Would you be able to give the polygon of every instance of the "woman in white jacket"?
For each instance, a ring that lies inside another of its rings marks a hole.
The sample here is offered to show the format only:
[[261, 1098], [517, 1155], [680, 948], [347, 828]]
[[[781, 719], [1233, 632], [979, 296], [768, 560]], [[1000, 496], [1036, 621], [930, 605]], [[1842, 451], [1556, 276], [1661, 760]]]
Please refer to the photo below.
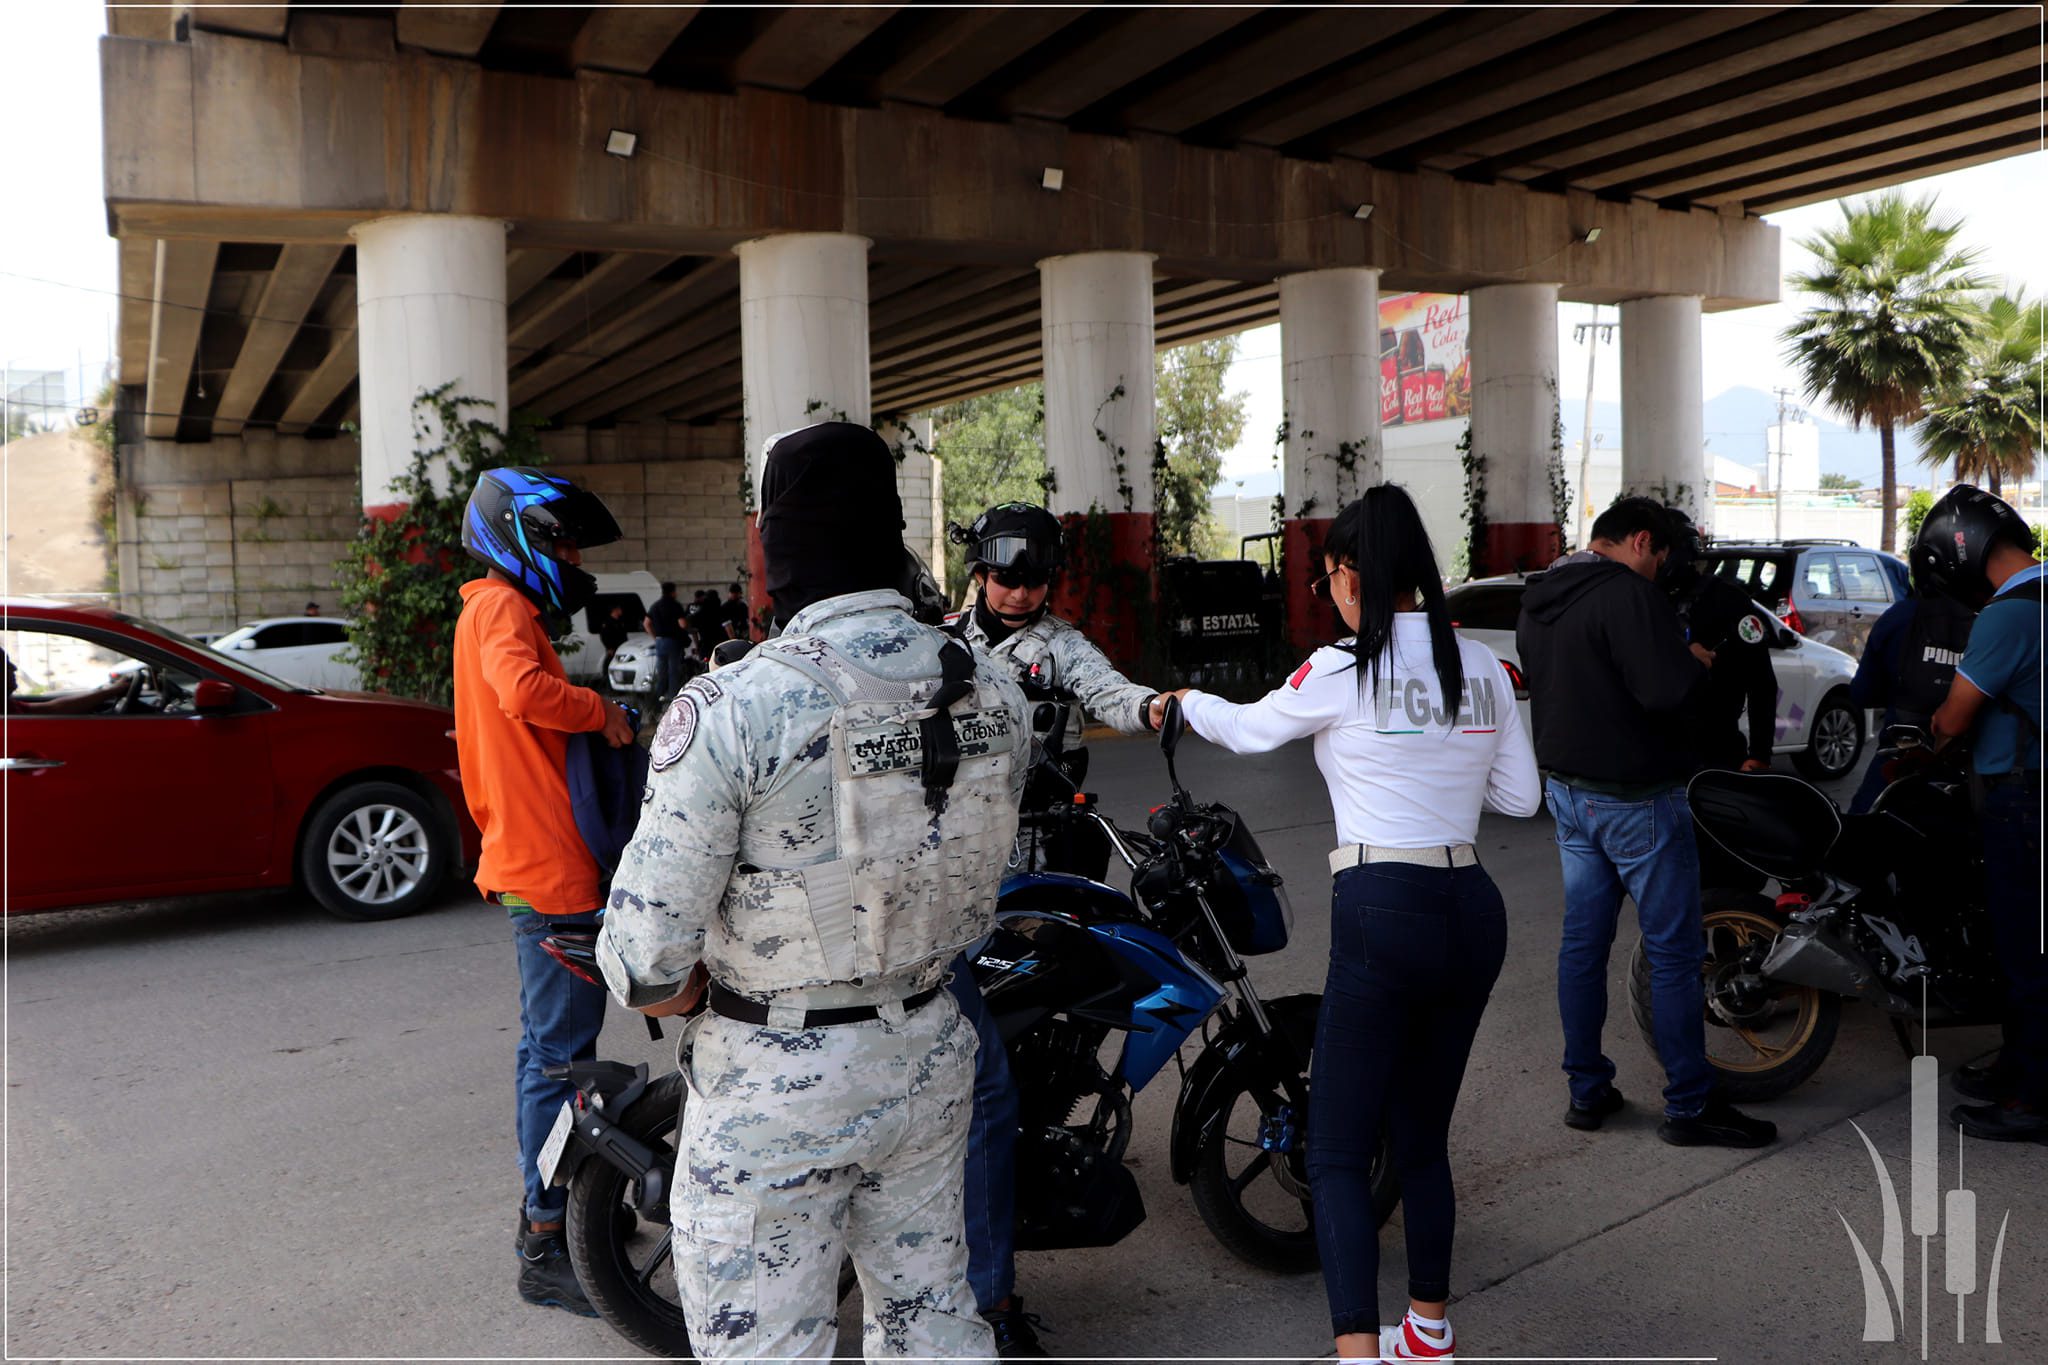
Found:
[[[1476, 1029], [1505, 956], [1506, 920], [1502, 897], [1473, 849], [1481, 808], [1527, 817], [1540, 809], [1541, 789], [1530, 740], [1520, 723], [1512, 683], [1491, 651], [1454, 634], [1427, 532], [1405, 491], [1382, 483], [1342, 510], [1332, 525], [1317, 595], [1332, 600], [1355, 637], [1319, 651], [1259, 702], [1239, 706], [1193, 689], [1180, 694], [1190, 727], [1234, 753], [1264, 752], [1309, 735], [1334, 806], [1337, 836], [1329, 972], [1315, 1044], [1308, 1154], [1317, 1232], [1338, 1355], [1346, 1361], [1444, 1359], [1454, 1350], [1446, 1312], [1455, 1209], [1446, 1136]], [[1381, 1327], [1377, 1296], [1378, 1246], [1367, 1177], [1382, 1123], [1389, 1126], [1403, 1191], [1411, 1305], [1400, 1325]]]

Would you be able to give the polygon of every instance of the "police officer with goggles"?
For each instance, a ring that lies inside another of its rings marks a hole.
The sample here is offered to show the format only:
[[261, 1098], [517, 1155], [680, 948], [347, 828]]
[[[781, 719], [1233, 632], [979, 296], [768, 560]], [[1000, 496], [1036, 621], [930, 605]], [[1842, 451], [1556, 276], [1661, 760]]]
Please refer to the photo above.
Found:
[[1931, 584], [1979, 612], [1947, 697], [1933, 717], [1933, 731], [1942, 745], [1968, 737], [1981, 836], [1988, 912], [2007, 988], [2003, 1046], [1993, 1066], [1960, 1069], [1953, 1081], [1959, 1092], [1982, 1103], [1954, 1107], [1949, 1116], [1968, 1135], [1981, 1139], [2048, 1143], [2048, 958], [2041, 950], [2043, 567], [2036, 555], [2034, 530], [2001, 498], [1962, 484], [1933, 505], [1909, 554], [1916, 581]]
[[[1126, 734], [1156, 730], [1164, 709], [1163, 695], [1126, 679], [1080, 629], [1046, 610], [1051, 581], [1066, 560], [1062, 525], [1046, 508], [1014, 501], [987, 509], [967, 528], [951, 527], [950, 538], [966, 547], [966, 559], [977, 591], [972, 605], [948, 623], [966, 639], [983, 646], [1008, 663], [1027, 686], [1070, 691], [1094, 719]], [[1069, 723], [1068, 738], [1078, 738], [1078, 727]]]
[[866, 1357], [991, 1357], [997, 1345], [968, 1284], [961, 1194], [977, 1037], [942, 986], [949, 964], [991, 929], [996, 892], [1012, 844], [1030, 743], [1023, 693], [1001, 665], [946, 632], [915, 619], [907, 592], [924, 569], [903, 546], [893, 456], [870, 429], [834, 421], [775, 438], [764, 462], [760, 535], [781, 636], [681, 690], [654, 738], [645, 813], [619, 867], [595, 956], [613, 994], [650, 1014], [685, 1013], [707, 975], [709, 1009], [684, 1029], [678, 1063], [692, 1093], [677, 1138], [682, 1161], [672, 1197], [676, 1277], [694, 1348], [703, 1359], [829, 1357], [835, 1340], [838, 1266], [849, 1254], [862, 1281]]

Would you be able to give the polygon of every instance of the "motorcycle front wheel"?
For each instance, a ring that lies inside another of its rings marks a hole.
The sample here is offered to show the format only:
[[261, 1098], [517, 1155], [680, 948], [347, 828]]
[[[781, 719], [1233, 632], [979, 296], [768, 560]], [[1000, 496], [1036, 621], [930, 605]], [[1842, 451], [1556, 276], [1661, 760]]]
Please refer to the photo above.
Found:
[[[1189, 1188], [1198, 1213], [1220, 1244], [1242, 1260], [1266, 1270], [1297, 1275], [1316, 1269], [1319, 1263], [1306, 1163], [1307, 1114], [1292, 1112], [1286, 1081], [1297, 1080], [1301, 1093], [1307, 1093], [1308, 1068], [1321, 996], [1306, 993], [1266, 1002], [1269, 1016], [1293, 1043], [1301, 1064], [1296, 1076], [1242, 1074], [1236, 1089], [1225, 1098], [1222, 1116], [1207, 1128], [1194, 1159]], [[1375, 1226], [1384, 1225], [1400, 1199], [1388, 1136], [1383, 1129], [1370, 1175]]]
[[[1720, 1093], [1734, 1103], [1763, 1101], [1783, 1095], [1811, 1077], [1823, 1062], [1838, 1034], [1841, 997], [1821, 989], [1765, 979], [1758, 969], [1783, 925], [1769, 896], [1725, 889], [1709, 889], [1702, 894], [1706, 1052]], [[1650, 964], [1640, 938], [1632, 958], [1629, 985], [1631, 1006], [1645, 1044], [1655, 1053]]]

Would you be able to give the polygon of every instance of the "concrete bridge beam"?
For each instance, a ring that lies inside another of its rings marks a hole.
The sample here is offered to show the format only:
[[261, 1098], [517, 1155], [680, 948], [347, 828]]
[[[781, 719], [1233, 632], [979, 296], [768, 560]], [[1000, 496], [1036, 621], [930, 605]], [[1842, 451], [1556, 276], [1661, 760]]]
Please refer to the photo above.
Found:
[[1143, 252], [1086, 252], [1039, 261], [1047, 468], [1052, 480], [1047, 506], [1067, 524], [1068, 567], [1056, 584], [1052, 610], [1071, 620], [1087, 620], [1091, 636], [1125, 667], [1135, 666], [1150, 633], [1143, 618], [1155, 598], [1153, 465], [1156, 424], [1153, 256]]
[[1620, 304], [1623, 414], [1622, 485], [1624, 492], [1644, 494], [1683, 508], [1697, 522], [1711, 506], [1703, 433], [1701, 301], [1698, 297], [1668, 296], [1630, 300]]
[[398, 215], [360, 223], [349, 232], [356, 245], [363, 505], [371, 515], [392, 515], [403, 509], [392, 481], [410, 467], [415, 447], [413, 401], [420, 392], [453, 382], [455, 395], [488, 404], [488, 419], [503, 427], [508, 423], [506, 227], [501, 220], [453, 215]]
[[1541, 569], [1560, 553], [1562, 540], [1556, 512], [1562, 469], [1558, 418], [1557, 285], [1550, 283], [1492, 285], [1471, 291], [1470, 351], [1473, 386], [1470, 450], [1484, 532], [1473, 539], [1471, 573], [1475, 576]]
[[1337, 268], [1284, 276], [1278, 281], [1281, 324], [1284, 444], [1283, 483], [1283, 569], [1290, 640], [1300, 654], [1337, 637], [1334, 613], [1310, 593], [1310, 583], [1321, 571], [1321, 549], [1335, 512], [1381, 478], [1382, 377], [1377, 268]]

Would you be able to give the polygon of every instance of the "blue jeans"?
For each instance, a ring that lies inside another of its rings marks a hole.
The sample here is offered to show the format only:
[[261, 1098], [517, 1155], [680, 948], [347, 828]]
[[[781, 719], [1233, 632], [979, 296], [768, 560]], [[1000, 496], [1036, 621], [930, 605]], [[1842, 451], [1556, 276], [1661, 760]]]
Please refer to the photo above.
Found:
[[967, 1147], [964, 1207], [969, 1256], [968, 1278], [979, 1307], [986, 1312], [1003, 1302], [1014, 1290], [1015, 1147], [1018, 1134], [1019, 1102], [1008, 1064], [1006, 1047], [971, 972], [971, 954], [964, 954], [954, 962], [947, 986], [964, 1016], [975, 1029], [979, 1040], [974, 1083], [973, 1109]]
[[545, 935], [571, 927], [592, 928], [599, 922], [594, 914], [546, 915], [530, 911], [512, 916], [521, 984], [521, 1035], [516, 1054], [517, 1127], [527, 1218], [542, 1223], [561, 1221], [566, 1205], [566, 1189], [543, 1187], [535, 1164], [563, 1103], [573, 1098], [575, 1088], [567, 1082], [548, 1079], [542, 1073], [542, 1067], [593, 1058], [606, 1007], [606, 989], [577, 977], [547, 955], [539, 943]]
[[1502, 896], [1484, 868], [1369, 864], [1340, 872], [1335, 879], [1328, 977], [1314, 1045], [1307, 1153], [1316, 1235], [1335, 1335], [1379, 1332], [1378, 1240], [1369, 1175], [1384, 1123], [1401, 1179], [1411, 1298], [1425, 1302], [1448, 1299], [1455, 1210], [1446, 1136], [1476, 1031], [1504, 961], [1507, 929]]
[[1559, 956], [1558, 998], [1565, 1043], [1563, 1063], [1574, 1104], [1591, 1107], [1615, 1077], [1615, 1065], [1600, 1049], [1606, 1012], [1608, 963], [1624, 892], [1634, 901], [1651, 973], [1653, 1040], [1666, 1073], [1665, 1112], [1673, 1118], [1699, 1115], [1713, 1087], [1712, 1070], [1705, 1057], [1703, 963], [1699, 860], [1686, 793], [1678, 788], [1641, 802], [1574, 788], [1553, 776], [1545, 783], [1563, 870], [1565, 909]]
[[2040, 950], [2040, 928], [2043, 837], [2039, 787], [2022, 784], [2000, 784], [1987, 790], [1980, 816], [1987, 889], [1987, 909], [2006, 982], [2006, 1012], [1999, 1066], [2012, 1076], [2017, 1098], [2037, 1109], [2048, 1110], [2048, 960]]
[[656, 695], [662, 697], [671, 697], [681, 690], [684, 680], [684, 644], [683, 640], [657, 636], [654, 641], [655, 658], [657, 670]]

